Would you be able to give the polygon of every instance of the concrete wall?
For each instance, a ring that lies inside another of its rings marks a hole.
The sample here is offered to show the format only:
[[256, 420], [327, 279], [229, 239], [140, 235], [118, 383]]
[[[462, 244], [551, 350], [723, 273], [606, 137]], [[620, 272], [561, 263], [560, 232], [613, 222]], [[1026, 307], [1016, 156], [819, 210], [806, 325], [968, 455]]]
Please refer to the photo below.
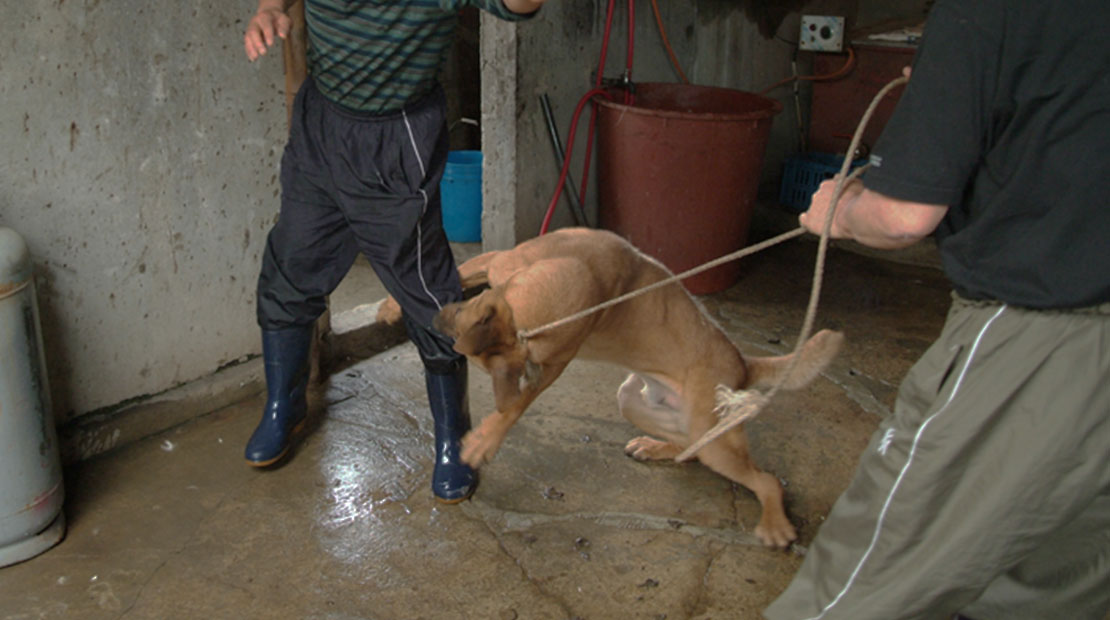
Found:
[[0, 222], [26, 237], [35, 261], [50, 379], [58, 422], [156, 393], [207, 375], [260, 349], [253, 311], [254, 285], [265, 233], [277, 214], [277, 172], [285, 125], [281, 54], [251, 66], [241, 49], [242, 28], [255, 6], [254, 0], [151, 3], [138, 0], [31, 0], [8, 4], [0, 24], [0, 101], [0, 139], [6, 146], [0, 153]]

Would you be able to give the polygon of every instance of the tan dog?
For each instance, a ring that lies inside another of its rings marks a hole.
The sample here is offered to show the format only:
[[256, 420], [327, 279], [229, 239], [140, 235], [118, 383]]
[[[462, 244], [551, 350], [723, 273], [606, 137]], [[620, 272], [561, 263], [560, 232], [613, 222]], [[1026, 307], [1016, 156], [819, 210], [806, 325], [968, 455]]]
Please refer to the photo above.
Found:
[[[700, 309], [680, 284], [668, 285], [522, 341], [517, 332], [538, 327], [671, 276], [668, 270], [613, 233], [588, 229], [565, 229], [524, 242], [512, 250], [484, 253], [464, 263], [458, 268], [465, 288], [487, 283], [492, 287], [467, 301], [446, 306], [436, 318], [436, 328], [457, 340], [454, 348], [488, 371], [492, 378], [497, 410], [483, 419], [463, 440], [462, 460], [476, 468], [492, 459], [511, 427], [535, 398], [557, 378], [574, 357], [614, 363], [633, 371], [617, 392], [622, 416], [650, 435], [631, 439], [624, 451], [639, 460], [672, 459], [717, 423], [715, 389], [719, 384], [735, 390], [766, 386], [778, 381], [790, 362], [790, 356], [744, 358], [727, 336]], [[737, 426], [703, 448], [696, 457], [709, 468], [755, 492], [763, 508], [756, 533], [767, 546], [785, 546], [797, 537], [783, 510], [781, 483], [752, 463], [742, 427]], [[825, 330], [812, 337], [786, 387], [794, 389], [804, 386], [834, 357], [843, 339], [839, 333]], [[399, 308], [389, 299], [379, 310], [379, 320], [399, 320]]]

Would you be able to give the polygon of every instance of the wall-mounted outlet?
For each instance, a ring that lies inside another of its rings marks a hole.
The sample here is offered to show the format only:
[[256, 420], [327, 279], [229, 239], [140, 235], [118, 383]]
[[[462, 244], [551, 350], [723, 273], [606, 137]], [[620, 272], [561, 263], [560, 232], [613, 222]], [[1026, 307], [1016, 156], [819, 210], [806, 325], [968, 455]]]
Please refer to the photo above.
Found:
[[839, 52], [843, 50], [844, 28], [844, 18], [837, 16], [826, 16], [802, 15], [799, 42], [799, 49], [808, 51], [827, 52]]

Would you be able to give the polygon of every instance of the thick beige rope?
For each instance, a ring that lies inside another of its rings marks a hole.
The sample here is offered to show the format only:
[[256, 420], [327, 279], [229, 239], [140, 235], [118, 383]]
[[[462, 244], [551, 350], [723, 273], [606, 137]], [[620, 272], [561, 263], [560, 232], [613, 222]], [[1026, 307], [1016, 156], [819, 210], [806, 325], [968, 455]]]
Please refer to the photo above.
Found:
[[[778, 383], [765, 395], [755, 390], [735, 391], [719, 385], [717, 391], [719, 423], [674, 459], [680, 462], [693, 458], [699, 450], [732, 428], [757, 415], [780, 390], [795, 370], [800, 359], [802, 350], [813, 329], [823, 280], [825, 259], [835, 210], [845, 186], [867, 169], [868, 165], [861, 166], [848, 175], [852, 157], [846, 156], [840, 170], [820, 237], [811, 292], [803, 325], [796, 343], [790, 365]], [[550, 323], [528, 330], [521, 330], [517, 335], [522, 341], [541, 333], [585, 317], [599, 311], [723, 264], [760, 251], [806, 233], [804, 226], [729, 254], [694, 268]], [[876, 94], [860, 121], [847, 152], [853, 154], [858, 147], [864, 131], [880, 101], [894, 88], [908, 82], [908, 77], [900, 77], [890, 82]]]
[[790, 377], [800, 360], [801, 352], [813, 329], [824, 272], [825, 258], [836, 207], [847, 183], [864, 172], [868, 166], [861, 166], [848, 175], [852, 155], [856, 152], [864, 130], [869, 122], [879, 102], [894, 88], [907, 82], [908, 78], [904, 76], [891, 81], [876, 94], [857, 127], [839, 174], [820, 237], [811, 294], [802, 328], [795, 346], [791, 363], [781, 379], [765, 396], [754, 390], [735, 392], [723, 386], [718, 387], [718, 414], [722, 417], [716, 425], [674, 459], [680, 462], [693, 458], [700, 449], [734, 427], [754, 417], [778, 392]]
[[620, 296], [553, 322], [528, 330], [523, 330], [518, 333], [518, 337], [523, 340], [544, 332], [585, 317], [599, 311], [618, 304], [656, 289], [665, 286], [723, 264], [757, 252], [805, 233], [806, 229], [802, 226], [788, 232], [721, 257], [699, 266]]

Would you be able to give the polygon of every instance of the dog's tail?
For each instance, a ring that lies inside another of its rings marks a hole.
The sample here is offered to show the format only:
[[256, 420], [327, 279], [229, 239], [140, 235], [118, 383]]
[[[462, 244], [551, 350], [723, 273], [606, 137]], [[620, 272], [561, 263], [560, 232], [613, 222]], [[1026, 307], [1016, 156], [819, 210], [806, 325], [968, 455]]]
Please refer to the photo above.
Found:
[[[822, 330], [809, 339], [798, 354], [800, 358], [783, 385], [783, 389], [793, 390], [802, 388], [811, 382], [831, 361], [835, 357], [842, 345], [844, 338], [842, 333], [829, 330]], [[794, 354], [773, 357], [745, 357], [748, 374], [745, 389], [758, 388], [768, 388], [778, 383], [790, 368]]]
[[[458, 267], [462, 290], [466, 290], [488, 284], [488, 265], [497, 251], [490, 251], [476, 256], [466, 261]], [[392, 325], [398, 323], [402, 317], [402, 311], [397, 301], [392, 296], [388, 296], [380, 302], [376, 316], [378, 322]]]

